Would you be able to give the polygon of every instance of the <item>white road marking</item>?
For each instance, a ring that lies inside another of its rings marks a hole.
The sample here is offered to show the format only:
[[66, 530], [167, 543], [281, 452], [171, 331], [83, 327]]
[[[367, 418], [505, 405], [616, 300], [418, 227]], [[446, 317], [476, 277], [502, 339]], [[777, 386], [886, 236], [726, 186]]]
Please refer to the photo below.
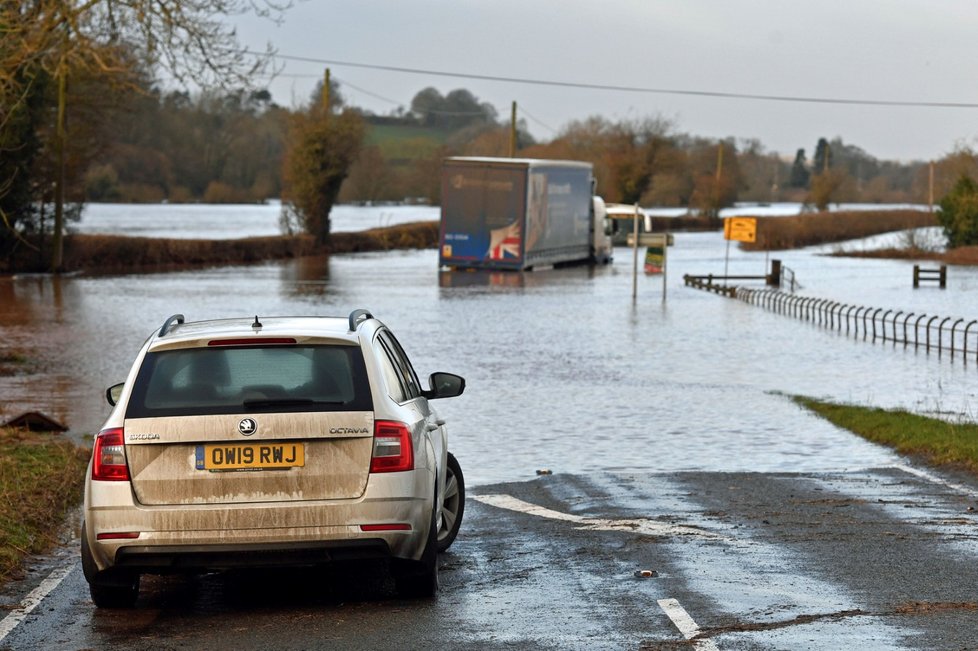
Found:
[[645, 519], [615, 520], [587, 517], [556, 511], [524, 501], [506, 494], [493, 494], [489, 495], [475, 495], [474, 499], [492, 506], [545, 518], [575, 523], [582, 529], [616, 531], [623, 531], [652, 536], [675, 536], [680, 535], [721, 540], [728, 539], [723, 536], [694, 527], [679, 525], [660, 523]]
[[696, 623], [680, 604], [677, 599], [661, 599], [656, 602], [675, 625], [681, 634], [688, 640], [692, 640], [694, 648], [706, 651], [718, 651], [718, 648], [712, 640], [706, 639], [699, 640], [695, 639], [701, 632], [699, 627]]
[[898, 464], [900, 465], [889, 466], [918, 477], [935, 484], [944, 486], [967, 496], [978, 499], [978, 491], [971, 487], [961, 484], [949, 482], [939, 477], [924, 470], [915, 468], [906, 465]]
[[11, 632], [42, 602], [44, 598], [60, 585], [63, 580], [68, 576], [75, 567], [75, 563], [56, 569], [25, 597], [18, 608], [10, 612], [0, 623], [0, 643]]

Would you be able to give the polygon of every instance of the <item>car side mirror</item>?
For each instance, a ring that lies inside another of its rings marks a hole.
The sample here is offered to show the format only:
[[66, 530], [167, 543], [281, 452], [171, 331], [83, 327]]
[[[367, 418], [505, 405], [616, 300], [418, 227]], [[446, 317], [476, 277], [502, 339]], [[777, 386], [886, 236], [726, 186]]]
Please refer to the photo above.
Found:
[[434, 372], [429, 377], [429, 383], [430, 389], [422, 393], [428, 400], [432, 399], [454, 397], [462, 394], [465, 388], [465, 380], [460, 376], [445, 372]]
[[106, 389], [105, 396], [107, 401], [111, 406], [115, 406], [118, 402], [121, 396], [124, 387], [124, 383], [118, 383]]

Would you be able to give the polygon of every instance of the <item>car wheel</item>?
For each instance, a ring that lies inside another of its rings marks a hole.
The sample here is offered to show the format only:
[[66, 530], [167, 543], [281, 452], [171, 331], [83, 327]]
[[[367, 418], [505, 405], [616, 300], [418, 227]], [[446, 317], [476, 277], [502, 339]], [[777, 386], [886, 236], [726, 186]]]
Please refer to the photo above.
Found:
[[437, 552], [444, 552], [449, 548], [457, 536], [462, 520], [464, 510], [465, 492], [464, 478], [459, 464], [453, 454], [448, 453], [445, 492], [441, 508], [437, 538]]
[[139, 575], [125, 577], [125, 584], [110, 584], [89, 583], [91, 599], [98, 608], [132, 608], [137, 600], [139, 591]]
[[394, 577], [397, 592], [401, 597], [418, 598], [430, 598], [436, 595], [438, 588], [437, 529], [437, 507], [432, 514], [426, 545], [420, 561], [400, 561], [395, 567]]
[[90, 549], [84, 525], [83, 524], [81, 540], [81, 556], [83, 572], [89, 584], [91, 599], [98, 608], [131, 608], [138, 598], [140, 578], [138, 574], [127, 574], [103, 572], [99, 573]]

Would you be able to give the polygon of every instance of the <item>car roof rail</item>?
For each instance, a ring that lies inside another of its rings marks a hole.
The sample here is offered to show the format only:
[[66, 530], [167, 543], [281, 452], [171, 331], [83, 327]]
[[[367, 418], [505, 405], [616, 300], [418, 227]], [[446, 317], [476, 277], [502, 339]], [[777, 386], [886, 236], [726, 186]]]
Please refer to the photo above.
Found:
[[369, 310], [360, 308], [362, 309], [356, 309], [351, 312], [349, 316], [349, 330], [351, 333], [356, 331], [357, 327], [361, 321], [374, 318], [374, 317]]
[[183, 314], [174, 314], [165, 321], [159, 332], [159, 336], [162, 337], [168, 333], [174, 325], [179, 325], [185, 323], [185, 318]]

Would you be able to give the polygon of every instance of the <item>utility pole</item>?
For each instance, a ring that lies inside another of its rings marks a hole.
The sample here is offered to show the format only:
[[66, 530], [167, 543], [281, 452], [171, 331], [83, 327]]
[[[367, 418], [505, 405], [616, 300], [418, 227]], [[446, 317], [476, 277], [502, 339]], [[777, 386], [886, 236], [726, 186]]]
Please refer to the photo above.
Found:
[[330, 69], [326, 67], [324, 75], [324, 81], [322, 93], [323, 108], [325, 109], [326, 113], [330, 113]]
[[632, 243], [633, 251], [633, 269], [632, 274], [633, 286], [632, 295], [633, 303], [637, 302], [637, 278], [638, 256], [639, 224], [639, 208], [638, 203], [634, 203], [633, 230], [633, 239]]
[[934, 209], [934, 182], [935, 164], [932, 160], [929, 165], [929, 212], [933, 213]]
[[56, 130], [56, 147], [57, 167], [55, 187], [55, 212], [52, 247], [51, 271], [57, 273], [61, 271], [63, 264], [64, 200], [65, 183], [66, 113], [67, 53], [69, 33], [69, 23], [66, 15], [64, 18], [64, 30], [61, 54], [57, 69], [58, 93], [58, 100]]
[[517, 144], [517, 125], [516, 127], [517, 104], [514, 100], [511, 107], [511, 119], [510, 134], [509, 153], [509, 157], [513, 158], [516, 154]]
[[720, 185], [722, 173], [723, 159], [723, 142], [721, 141], [718, 145], [717, 162], [717, 167], [715, 183], [715, 209], [716, 211], [715, 218], [719, 219], [720, 206], [721, 200]]

